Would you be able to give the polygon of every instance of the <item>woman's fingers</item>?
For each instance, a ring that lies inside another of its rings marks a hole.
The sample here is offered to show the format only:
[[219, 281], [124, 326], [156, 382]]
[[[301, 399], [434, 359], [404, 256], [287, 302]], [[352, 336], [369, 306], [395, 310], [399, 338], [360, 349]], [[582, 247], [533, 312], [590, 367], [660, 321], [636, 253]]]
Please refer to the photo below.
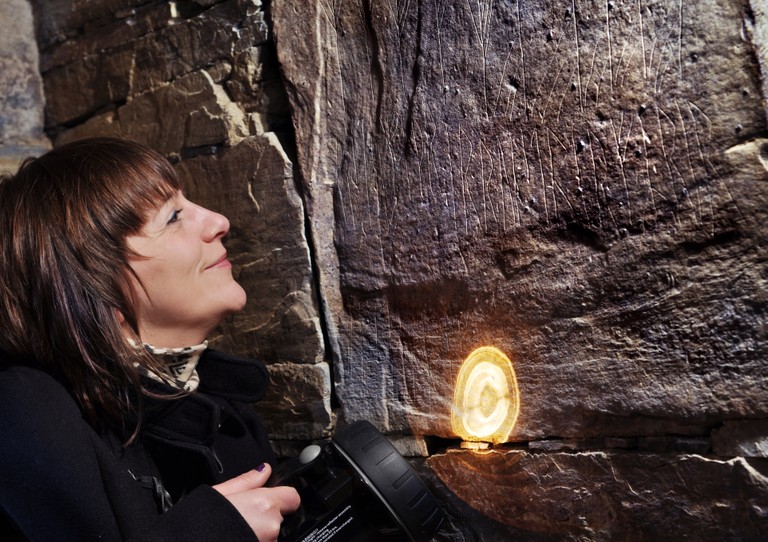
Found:
[[296, 511], [300, 505], [300, 496], [295, 488], [288, 486], [280, 486], [272, 488], [264, 488], [273, 493], [275, 503], [278, 505], [281, 515], [285, 515]]
[[225, 496], [258, 488], [263, 487], [271, 473], [271, 466], [265, 463], [255, 469], [219, 484], [212, 487]]
[[248, 523], [260, 542], [276, 542], [284, 516], [296, 510], [301, 502], [298, 493], [293, 487], [282, 486], [271, 488], [257, 488], [225, 496]]
[[297, 510], [300, 505], [300, 498], [298, 492], [292, 487], [287, 486], [271, 487], [263, 487], [270, 475], [272, 469], [267, 464], [261, 470], [255, 469], [213, 487], [229, 500], [247, 522], [260, 541], [267, 542], [276, 541], [284, 516]]

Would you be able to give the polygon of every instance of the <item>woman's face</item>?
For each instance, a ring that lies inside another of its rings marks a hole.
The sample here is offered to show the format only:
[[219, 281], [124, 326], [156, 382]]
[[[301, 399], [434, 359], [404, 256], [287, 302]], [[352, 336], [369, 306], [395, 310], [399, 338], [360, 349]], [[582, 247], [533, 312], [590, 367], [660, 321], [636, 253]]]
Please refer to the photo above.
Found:
[[198, 344], [203, 341], [211, 330], [227, 315], [242, 309], [246, 301], [245, 290], [233, 279], [231, 265], [221, 241], [229, 229], [229, 221], [223, 216], [193, 203], [186, 199], [180, 191], [152, 214], [140, 234], [127, 237], [128, 247], [142, 257], [131, 257], [129, 263], [147, 290], [134, 283], [134, 300], [141, 340], [159, 347], [177, 347]]

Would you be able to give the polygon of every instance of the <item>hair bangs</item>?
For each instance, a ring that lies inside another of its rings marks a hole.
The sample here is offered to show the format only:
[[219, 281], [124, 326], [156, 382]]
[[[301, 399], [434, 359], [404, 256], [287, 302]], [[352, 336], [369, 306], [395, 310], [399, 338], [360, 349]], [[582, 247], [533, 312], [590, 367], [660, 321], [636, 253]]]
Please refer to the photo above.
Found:
[[174, 167], [157, 152], [130, 141], [114, 140], [105, 140], [95, 147], [91, 145], [83, 155], [77, 158], [77, 167], [82, 190], [75, 191], [90, 201], [75, 208], [88, 210], [96, 220], [108, 228], [115, 237], [122, 237], [138, 233], [154, 211], [183, 188]]

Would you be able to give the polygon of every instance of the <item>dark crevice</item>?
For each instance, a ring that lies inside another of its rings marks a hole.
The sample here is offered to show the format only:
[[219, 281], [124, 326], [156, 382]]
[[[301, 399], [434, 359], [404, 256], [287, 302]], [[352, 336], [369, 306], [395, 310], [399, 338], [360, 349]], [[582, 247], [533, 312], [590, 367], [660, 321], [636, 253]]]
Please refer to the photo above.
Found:
[[708, 248], [733, 243], [739, 241], [742, 235], [739, 231], [723, 231], [725, 232], [720, 232], [711, 237], [702, 240], [688, 241], [681, 243], [681, 247], [689, 254], [697, 254], [702, 252]]
[[[212, 155], [219, 153], [224, 147], [224, 143], [214, 145], [207, 145], [199, 147], [188, 147], [181, 149], [179, 158], [183, 161], [194, 158], [199, 156]], [[172, 160], [177, 157], [171, 157]]]
[[419, 1], [417, 12], [416, 41], [416, 48], [414, 61], [412, 71], [412, 86], [409, 99], [405, 130], [406, 143], [405, 148], [405, 153], [407, 157], [416, 151], [413, 137], [415, 104], [421, 77], [422, 41], [422, 5]]
[[[332, 411], [338, 410], [340, 404], [336, 393], [335, 378], [335, 362], [337, 353], [333, 350], [328, 321], [329, 315], [328, 310], [323, 301], [322, 287], [319, 270], [318, 253], [313, 233], [308, 201], [311, 197], [304, 188], [302, 167], [298, 159], [296, 136], [289, 110], [287, 118], [283, 122], [279, 122], [274, 125], [270, 123], [269, 129], [273, 130], [284, 151], [293, 165], [294, 186], [302, 202], [304, 223], [304, 234], [308, 248], [313, 286], [313, 293], [317, 309], [325, 355], [325, 360], [328, 364], [332, 380], [330, 388], [331, 392], [330, 402]], [[264, 13], [264, 19], [269, 29], [271, 47], [264, 59], [264, 66], [265, 74], [272, 73], [279, 82], [287, 104], [288, 103], [287, 82], [280, 68], [279, 53], [274, 45], [274, 27], [272, 15], [272, 0], [266, 0], [263, 5]]]
[[753, 26], [756, 22], [756, 18], [752, 7], [749, 2], [745, 8], [745, 17]]
[[51, 125], [49, 120], [46, 120], [44, 130], [46, 135], [51, 141], [55, 141], [59, 134], [65, 131], [83, 124], [92, 118], [105, 114], [111, 111], [116, 111], [127, 103], [127, 99], [123, 99], [105, 104], [98, 108], [85, 112], [78, 116], [56, 125]]
[[203, 6], [192, 0], [176, 0], [176, 9], [181, 19], [190, 19], [196, 17], [214, 6]]
[[459, 439], [452, 439], [437, 437], [426, 437], [425, 440], [429, 456], [447, 453], [446, 452], [450, 449], [454, 449], [459, 448], [462, 441]]
[[268, 41], [261, 45], [262, 51], [262, 81], [275, 81], [273, 92], [278, 94], [272, 102], [277, 101], [285, 105], [276, 113], [270, 110], [266, 112], [267, 130], [274, 132], [278, 139], [284, 151], [293, 165], [295, 187], [304, 202], [305, 201], [299, 168], [296, 141], [296, 136], [292, 121], [292, 114], [286, 86], [287, 82], [283, 76], [280, 66], [277, 49], [275, 44], [272, 15], [272, 0], [265, 0], [263, 4], [264, 20], [268, 28]]
[[563, 239], [592, 249], [598, 252], [604, 253], [610, 251], [610, 239], [606, 239], [604, 234], [597, 228], [592, 228], [587, 225], [577, 222], [568, 222], [563, 230], [558, 231], [559, 236]]
[[382, 130], [382, 111], [384, 95], [384, 73], [380, 58], [379, 41], [375, 27], [373, 23], [372, 9], [370, 0], [363, 1], [364, 21], [366, 32], [370, 39], [370, 43], [373, 52], [371, 62], [371, 70], [377, 82], [376, 124], [377, 130], [380, 134]]
[[620, 453], [644, 453], [677, 455], [682, 454], [698, 454], [704, 456], [721, 457], [714, 454], [710, 435], [698, 436], [671, 434], [631, 436], [607, 436], [588, 438], [567, 438], [554, 436], [530, 441], [508, 442], [497, 444], [481, 442], [465, 442], [460, 439], [429, 436], [424, 437], [429, 455], [437, 455], [446, 453], [451, 450], [464, 449], [468, 452], [487, 452], [493, 450], [500, 452], [523, 451], [533, 454], [565, 453], [572, 454], [597, 452]]

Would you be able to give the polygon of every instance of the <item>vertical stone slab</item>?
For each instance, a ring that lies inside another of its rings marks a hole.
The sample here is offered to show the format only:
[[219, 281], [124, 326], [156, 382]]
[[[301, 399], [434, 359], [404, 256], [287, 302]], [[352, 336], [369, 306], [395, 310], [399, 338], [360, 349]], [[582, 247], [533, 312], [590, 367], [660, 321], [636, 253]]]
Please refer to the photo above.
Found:
[[276, 41], [294, 112], [299, 157], [334, 354], [340, 401], [347, 419], [368, 418], [386, 429], [451, 436], [450, 416], [453, 387], [462, 360], [478, 345], [499, 346], [515, 363], [522, 401], [514, 441], [550, 436], [629, 435], [679, 430], [695, 434], [724, 419], [768, 416], [768, 390], [765, 378], [768, 344], [764, 319], [768, 198], [763, 84], [751, 28], [759, 21], [748, 3], [735, 0], [547, 3], [538, 1], [316, 2], [273, 4]]
[[466, 354], [481, 345], [497, 345], [513, 361], [520, 390], [520, 416], [509, 440], [527, 443], [527, 451], [502, 446], [486, 454], [452, 450], [429, 458], [424, 472], [450, 507], [445, 539], [605, 540], [642, 539], [760, 540], [765, 522], [766, 483], [762, 461], [727, 457], [732, 454], [762, 455], [763, 419], [768, 418], [766, 299], [768, 190], [763, 43], [758, 36], [766, 21], [760, 3], [729, 0], [549, 3], [536, 1], [317, 2], [273, 5], [276, 42], [294, 112], [299, 162], [320, 274], [320, 286], [334, 354], [338, 396], [345, 419], [369, 418], [383, 429], [454, 437], [450, 419], [455, 380]]
[[25, 156], [41, 154], [51, 146], [43, 134], [43, 112], [45, 104], [38, 64], [38, 51], [34, 33], [32, 9], [26, 0], [6, 0], [0, 7], [0, 23], [4, 29], [0, 36], [0, 50], [4, 51], [0, 59], [0, 171], [14, 171]]
[[[65, 32], [64, 36], [44, 34], [40, 41], [50, 47], [43, 50], [42, 70], [48, 99], [47, 122], [50, 126], [77, 124], [102, 111], [119, 107], [131, 98], [202, 69], [223, 62], [232, 63], [237, 55], [266, 41], [267, 33], [260, 4], [257, 0], [223, 1], [205, 10], [187, 3], [159, 2], [136, 7], [125, 5], [123, 9], [114, 9], [115, 0], [77, 5], [67, 2], [54, 2], [64, 22], [51, 21], [46, 2], [39, 2], [41, 32]], [[68, 33], [74, 36], [61, 44], [54, 42], [68, 38]], [[89, 11], [99, 18], [87, 20]]]

